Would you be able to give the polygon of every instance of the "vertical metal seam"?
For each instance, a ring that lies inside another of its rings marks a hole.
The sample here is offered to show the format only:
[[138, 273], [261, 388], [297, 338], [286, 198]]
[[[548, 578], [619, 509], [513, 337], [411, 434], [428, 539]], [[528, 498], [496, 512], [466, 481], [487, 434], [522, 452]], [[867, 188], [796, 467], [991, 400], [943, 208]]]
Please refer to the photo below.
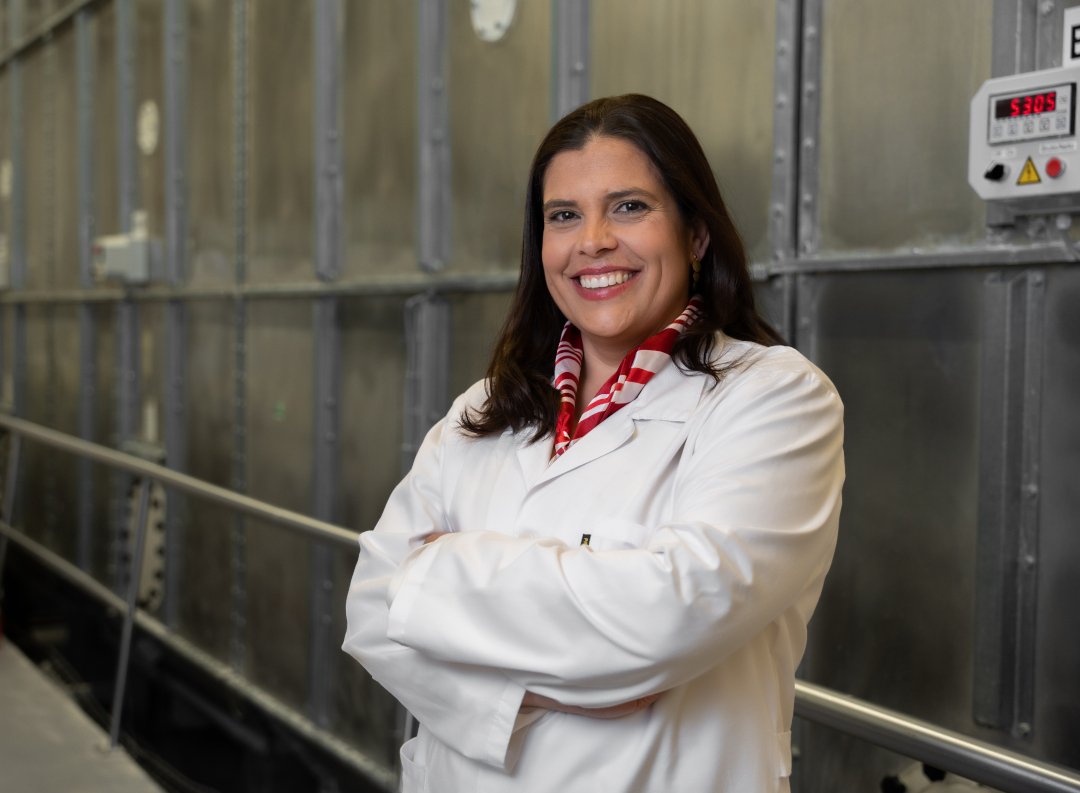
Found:
[[417, 88], [418, 110], [417, 122], [418, 130], [418, 262], [423, 271], [434, 272], [442, 269], [450, 255], [451, 233], [451, 156], [447, 88], [447, 0], [418, 0], [418, 83]]
[[1043, 271], [1028, 271], [1026, 279], [1023, 379], [1020, 481], [1017, 576], [1016, 650], [1013, 719], [1012, 732], [1015, 737], [1031, 740], [1033, 735], [1036, 678], [1035, 665], [1039, 555], [1039, 524], [1041, 421], [1043, 366], [1045, 342], [1045, 310], [1046, 276]]
[[[165, 73], [166, 216], [166, 274], [170, 286], [182, 286], [186, 276], [187, 232], [186, 170], [187, 152], [186, 132], [187, 86], [187, 0], [166, 0], [164, 41]], [[186, 307], [181, 300], [169, 300], [166, 306], [164, 393], [166, 466], [178, 471], [187, 471], [186, 361]], [[175, 629], [179, 621], [179, 582], [181, 563], [184, 499], [178, 491], [169, 488], [166, 499], [164, 614], [166, 624]]]
[[810, 256], [817, 253], [819, 246], [818, 211], [819, 199], [819, 133], [820, 123], [821, 79], [823, 0], [804, 0], [803, 11], [801, 66], [801, 95], [799, 107], [799, 127], [800, 149], [798, 156], [799, 180], [798, 188], [799, 206], [797, 225], [799, 246], [797, 255]]
[[[769, 215], [770, 261], [777, 264], [797, 257], [797, 232], [799, 177], [799, 129], [801, 89], [802, 0], [776, 0], [776, 19], [774, 85], [772, 175]], [[790, 274], [780, 276], [782, 311], [779, 331], [788, 344], [795, 344], [796, 327], [795, 316], [796, 277]]]
[[590, 12], [590, 0], [557, 0], [552, 4], [554, 40], [552, 94], [552, 123], [590, 100], [590, 51], [591, 47]]
[[[248, 0], [233, 0], [234, 98], [235, 281], [240, 286], [246, 281], [247, 179], [248, 66], [247, 61], [248, 25]], [[233, 488], [238, 492], [246, 491], [246, 302], [242, 297], [234, 300], [234, 335]], [[233, 668], [243, 671], [246, 664], [246, 529], [244, 516], [237, 512], [233, 518], [231, 550], [231, 620], [230, 655]]]
[[[78, 232], [80, 287], [88, 290], [93, 286], [92, 253], [94, 221], [93, 214], [93, 124], [94, 112], [93, 97], [95, 62], [90, 25], [92, 10], [85, 8], [79, 11], [75, 19], [77, 54], [79, 202]], [[90, 442], [95, 440], [94, 424], [96, 397], [96, 345], [95, 309], [92, 303], [84, 302], [79, 305], [79, 437]], [[94, 491], [93, 484], [93, 464], [88, 460], [80, 457], [78, 478], [77, 559], [80, 569], [89, 573], [92, 564], [93, 518]]]
[[315, 146], [315, 252], [316, 276], [322, 280], [334, 280], [341, 272], [343, 248], [342, 222], [344, 181], [340, 140], [340, 86], [341, 78], [340, 57], [340, 0], [317, 0], [314, 8], [315, 20], [315, 104], [314, 132]]

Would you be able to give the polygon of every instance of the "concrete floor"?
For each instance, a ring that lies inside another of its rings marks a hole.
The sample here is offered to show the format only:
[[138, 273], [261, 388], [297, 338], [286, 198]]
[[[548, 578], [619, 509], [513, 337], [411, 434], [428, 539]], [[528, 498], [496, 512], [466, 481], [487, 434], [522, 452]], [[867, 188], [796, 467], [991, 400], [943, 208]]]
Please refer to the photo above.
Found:
[[62, 689], [52, 682], [9, 641], [0, 638], [0, 793], [159, 793], [163, 790], [121, 749], [106, 752], [107, 736]]

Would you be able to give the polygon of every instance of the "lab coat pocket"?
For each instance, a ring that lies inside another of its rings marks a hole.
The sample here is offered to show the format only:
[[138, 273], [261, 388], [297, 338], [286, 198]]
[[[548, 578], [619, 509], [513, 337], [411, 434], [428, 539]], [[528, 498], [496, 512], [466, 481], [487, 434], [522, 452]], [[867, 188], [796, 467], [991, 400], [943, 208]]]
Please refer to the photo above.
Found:
[[402, 775], [401, 793], [421, 793], [427, 790], [426, 783], [426, 766], [414, 760], [418, 742], [418, 737], [414, 737], [402, 745], [400, 752]]
[[778, 753], [779, 777], [790, 777], [792, 770], [792, 760], [791, 731], [777, 734], [776, 735]]
[[633, 549], [642, 547], [648, 540], [654, 530], [643, 525], [619, 518], [602, 518], [593, 522], [589, 546], [597, 551]]

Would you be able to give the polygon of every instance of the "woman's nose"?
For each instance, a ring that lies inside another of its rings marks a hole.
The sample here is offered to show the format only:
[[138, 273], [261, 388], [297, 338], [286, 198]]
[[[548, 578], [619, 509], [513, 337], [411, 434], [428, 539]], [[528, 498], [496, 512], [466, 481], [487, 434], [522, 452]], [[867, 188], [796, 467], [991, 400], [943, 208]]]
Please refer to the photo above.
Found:
[[583, 226], [579, 245], [581, 252], [589, 256], [594, 257], [614, 248], [617, 244], [610, 226], [605, 217], [591, 220], [587, 219]]

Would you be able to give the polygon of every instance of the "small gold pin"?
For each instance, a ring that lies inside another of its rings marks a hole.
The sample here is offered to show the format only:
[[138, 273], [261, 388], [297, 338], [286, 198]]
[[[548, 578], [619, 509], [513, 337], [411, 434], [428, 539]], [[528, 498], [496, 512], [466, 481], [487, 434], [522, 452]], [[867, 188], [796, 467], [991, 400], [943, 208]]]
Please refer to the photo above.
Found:
[[580, 545], [585, 546], [590, 545], [591, 538], [591, 534], [583, 534], [581, 540]]

